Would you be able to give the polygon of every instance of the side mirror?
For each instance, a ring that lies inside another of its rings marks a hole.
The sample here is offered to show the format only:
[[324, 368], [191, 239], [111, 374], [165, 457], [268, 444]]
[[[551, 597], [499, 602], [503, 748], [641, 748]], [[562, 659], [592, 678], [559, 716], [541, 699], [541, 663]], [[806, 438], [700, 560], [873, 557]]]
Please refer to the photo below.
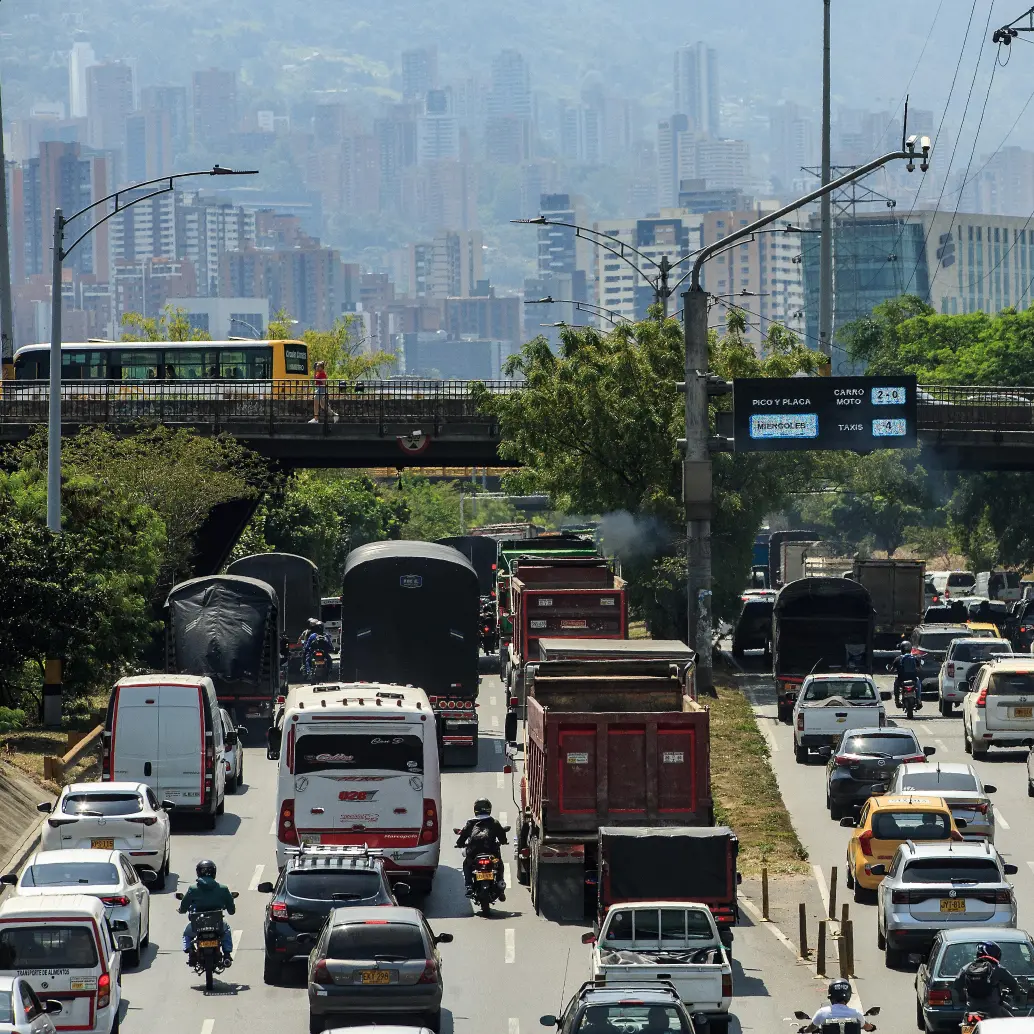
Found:
[[272, 760], [279, 760], [281, 751], [282, 737], [283, 734], [281, 729], [274, 727], [270, 727], [267, 732], [267, 759]]
[[117, 937], [117, 947], [119, 951], [132, 951], [135, 946], [135, 942], [131, 936], [126, 935]]
[[224, 742], [226, 746], [234, 746], [237, 742], [237, 734], [231, 731], [225, 732]]
[[63, 1004], [59, 1000], [46, 1000], [42, 1003], [45, 1012], [50, 1015], [60, 1014], [63, 1010]]
[[274, 886], [272, 882], [266, 881], [265, 882], [259, 883], [256, 888], [257, 892], [266, 894], [270, 894], [274, 893]]
[[11, 886], [17, 886], [18, 875], [14, 873], [9, 873], [0, 877], [0, 884], [3, 884]]
[[178, 900], [183, 900], [184, 896], [185, 895], [181, 892], [176, 892], [174, 897]]
[[504, 722], [504, 738], [507, 743], [516, 743], [518, 734], [518, 724], [519, 724], [517, 712], [512, 710], [507, 712]]
[[149, 885], [155, 883], [158, 879], [158, 874], [153, 870], [147, 868], [138, 869], [138, 875], [142, 882]]
[[923, 749], [923, 753], [928, 757], [933, 756], [936, 752], [936, 748], [932, 746], [924, 746]]
[[880, 1014], [880, 1006], [874, 1006], [865, 1011], [864, 1016], [874, 1016]]
[[881, 796], [887, 794], [887, 788], [884, 784], [880, 783], [878, 784], [873, 784], [870, 788], [870, 796]]
[[885, 702], [891, 700], [893, 695], [892, 691], [880, 691], [880, 699]]
[[1005, 875], [1016, 875], [1019, 871], [1017, 865], [1009, 863], [1005, 863], [1003, 867]]
[[793, 1015], [797, 1019], [810, 1021], [811, 1018], [810, 1015], [800, 1010], [795, 1010]]
[[597, 940], [595, 933], [591, 932], [587, 932], [582, 935], [581, 939], [581, 943], [586, 944], [595, 944]]
[[248, 727], [243, 725], [238, 727], [236, 731], [238, 736], [242, 736], [247, 735], [248, 731]]
[[435, 937], [435, 944], [452, 943], [454, 939], [453, 933], [445, 933], [437, 934]]
[[231, 897], [235, 899], [239, 897], [239, 893], [237, 892], [232, 892]]
[[964, 829], [968, 824], [966, 820], [960, 819], [955, 819], [955, 824], [958, 829]]
[[850, 828], [855, 828], [857, 825], [856, 819], [851, 816], [846, 816], [840, 819], [839, 824], [841, 827]]
[[412, 888], [410, 884], [401, 881], [395, 883], [393, 888], [396, 893], [401, 895], [406, 896], [412, 893]]
[[736, 876], [736, 880], [737, 886], [741, 885], [743, 880], [742, 873], [737, 871]]
[[50, 802], [43, 802], [37, 805], [37, 811], [44, 813], [51, 813], [53, 809], [53, 804]]
[[997, 787], [993, 785], [989, 784], [984, 784], [984, 792], [990, 794], [997, 793]]
[[167, 800], [163, 800], [160, 806], [163, 811], [168, 812], [172, 811], [176, 806], [174, 802]]
[[557, 1017], [554, 1015], [547, 1014], [540, 1017], [540, 1025], [547, 1027], [555, 1027], [559, 1025]]
[[878, 864], [869, 866], [869, 873], [872, 875], [885, 876], [887, 871], [886, 866], [879, 862]]
[[112, 931], [116, 933], [121, 933], [128, 932], [129, 926], [125, 920], [114, 920], [111, 924]]
[[822, 746], [816, 749], [815, 753], [820, 757], [828, 759], [828, 758], [832, 757], [833, 752], [833, 748], [829, 746]]

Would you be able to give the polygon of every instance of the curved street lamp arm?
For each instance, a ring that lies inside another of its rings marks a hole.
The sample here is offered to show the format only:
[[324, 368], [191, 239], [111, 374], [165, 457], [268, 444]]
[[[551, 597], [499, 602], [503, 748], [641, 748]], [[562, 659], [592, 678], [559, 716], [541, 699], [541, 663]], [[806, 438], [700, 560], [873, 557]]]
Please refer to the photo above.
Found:
[[640, 275], [649, 280], [649, 276], [640, 270], [622, 253], [615, 251], [604, 244], [603, 240], [611, 241], [619, 246], [623, 252], [627, 250], [645, 262], [649, 263], [660, 271], [660, 266], [655, 260], [615, 236], [576, 224], [562, 221], [549, 220], [541, 216], [534, 219], [513, 219], [510, 223], [532, 225], [559, 226], [576, 230], [576, 236], [598, 246], [606, 248], [634, 268]]

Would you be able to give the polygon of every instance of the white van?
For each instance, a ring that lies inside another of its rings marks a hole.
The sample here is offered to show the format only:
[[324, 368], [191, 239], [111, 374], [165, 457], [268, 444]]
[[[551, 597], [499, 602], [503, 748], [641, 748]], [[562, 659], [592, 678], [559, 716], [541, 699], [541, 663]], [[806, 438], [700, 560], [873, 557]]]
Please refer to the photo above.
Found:
[[0, 974], [21, 976], [41, 998], [60, 1000], [63, 1010], [52, 1018], [57, 1031], [75, 1031], [87, 1034], [117, 1034], [121, 996], [120, 981], [121, 960], [119, 942], [129, 950], [133, 947], [132, 936], [112, 929], [125, 923], [108, 924], [103, 903], [99, 898], [80, 895], [43, 895], [36, 897], [12, 897], [0, 904]]
[[270, 730], [269, 755], [279, 758], [277, 813], [277, 864], [283, 869], [289, 848], [311, 843], [357, 845], [380, 849], [390, 872], [421, 892], [430, 890], [440, 857], [441, 784], [434, 712], [423, 689], [376, 683], [330, 683], [292, 687], [286, 701], [281, 725]]
[[213, 682], [209, 677], [185, 675], [156, 674], [123, 678], [114, 686], [108, 706], [103, 741], [102, 780], [144, 783], [153, 789], [158, 799], [173, 802], [177, 815], [196, 813], [204, 816], [209, 829], [215, 827], [217, 816], [223, 813], [225, 800], [224, 731]]
[[955, 598], [975, 595], [976, 576], [970, 571], [957, 571], [931, 572], [930, 576], [935, 594], [934, 603], [943, 598]]

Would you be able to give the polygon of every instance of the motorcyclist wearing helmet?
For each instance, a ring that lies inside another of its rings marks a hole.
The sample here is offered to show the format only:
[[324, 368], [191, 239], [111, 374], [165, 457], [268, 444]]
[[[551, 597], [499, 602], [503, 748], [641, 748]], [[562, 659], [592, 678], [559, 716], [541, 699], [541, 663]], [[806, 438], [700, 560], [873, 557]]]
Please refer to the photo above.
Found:
[[[196, 866], [196, 884], [188, 889], [180, 903], [178, 911], [184, 913], [215, 911], [223, 911], [231, 915], [235, 914], [235, 902], [229, 889], [216, 881], [217, 867], [213, 861], [204, 858]], [[222, 939], [223, 963], [225, 968], [231, 964], [232, 942], [232, 933], [228, 925], [224, 921]], [[192, 950], [192, 926], [189, 920], [183, 932], [182, 945], [183, 951], [188, 954], [188, 965], [193, 967], [196, 961]]]
[[966, 1010], [982, 1013], [991, 1018], [1009, 1017], [1013, 1014], [1002, 998], [1016, 1002], [1026, 1001], [1026, 991], [1021, 989], [1013, 976], [1001, 963], [1001, 949], [998, 943], [989, 940], [978, 945], [976, 959], [964, 966], [954, 981], [953, 988], [959, 995]]
[[895, 672], [894, 693], [895, 706], [901, 707], [901, 688], [903, 680], [915, 679], [920, 690], [917, 702], [917, 709], [921, 708], [922, 702], [921, 684], [919, 680], [919, 674], [918, 665], [912, 653], [912, 645], [910, 641], [904, 639], [899, 645], [899, 654], [887, 668]]
[[499, 900], [505, 902], [505, 888], [501, 856], [501, 845], [508, 843], [506, 829], [493, 817], [491, 801], [481, 797], [474, 802], [474, 817], [467, 821], [456, 842], [456, 847], [466, 848], [463, 866], [464, 881], [468, 898], [473, 895], [473, 865], [477, 854], [492, 853], [497, 858], [496, 879], [500, 887]]
[[322, 622], [312, 617], [308, 623], [308, 631], [305, 637], [303, 654], [306, 677], [312, 679], [314, 672], [314, 655], [317, 648], [322, 647], [329, 657], [333, 645], [329, 637], [326, 633]]
[[845, 979], [835, 979], [828, 984], [827, 995], [830, 1003], [820, 1008], [811, 1019], [811, 1026], [820, 1029], [823, 1023], [831, 1020], [848, 1019], [857, 1021], [861, 1026], [863, 1030], [870, 1031], [875, 1030], [874, 1025], [866, 1021], [862, 1012], [848, 1005], [852, 995], [851, 984]]

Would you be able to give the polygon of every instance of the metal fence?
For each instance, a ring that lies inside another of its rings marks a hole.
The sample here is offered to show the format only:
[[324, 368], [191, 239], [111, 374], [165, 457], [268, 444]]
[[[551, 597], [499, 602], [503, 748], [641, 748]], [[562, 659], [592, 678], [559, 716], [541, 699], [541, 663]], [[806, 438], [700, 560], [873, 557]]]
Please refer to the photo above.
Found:
[[1034, 387], [990, 387], [946, 385], [940, 386], [923, 384], [918, 389], [918, 426], [920, 431], [1034, 432]]
[[[127, 424], [146, 422], [227, 428], [264, 425], [272, 431], [280, 426], [312, 423], [380, 425], [420, 421], [439, 427], [443, 423], [494, 424], [493, 418], [479, 407], [473, 387], [477, 383], [492, 393], [508, 393], [520, 386], [514, 381], [401, 380], [329, 382], [326, 393], [317, 393], [312, 381], [285, 380], [113, 381], [65, 381], [61, 388], [62, 421], [67, 424]], [[36, 381], [5, 381], [0, 396], [0, 424], [44, 424], [48, 418], [49, 384]]]

